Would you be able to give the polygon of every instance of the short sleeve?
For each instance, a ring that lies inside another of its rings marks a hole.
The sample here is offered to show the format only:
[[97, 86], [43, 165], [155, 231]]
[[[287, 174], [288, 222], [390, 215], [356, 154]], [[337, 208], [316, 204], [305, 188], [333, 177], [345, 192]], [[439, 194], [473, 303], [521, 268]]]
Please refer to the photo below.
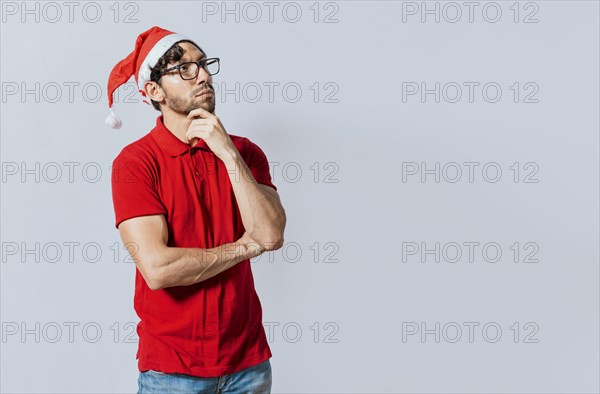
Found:
[[154, 179], [151, 168], [140, 159], [129, 153], [121, 152], [113, 162], [111, 182], [112, 184], [112, 193], [115, 215], [115, 226], [117, 227], [123, 221], [134, 217], [158, 214], [167, 214], [167, 211], [159, 196]]
[[258, 183], [264, 184], [269, 186], [276, 190], [277, 190], [276, 186], [273, 184], [271, 176], [269, 170], [269, 163], [265, 154], [261, 148], [250, 140], [249, 140], [249, 160], [250, 164], [248, 166], [253, 176]]

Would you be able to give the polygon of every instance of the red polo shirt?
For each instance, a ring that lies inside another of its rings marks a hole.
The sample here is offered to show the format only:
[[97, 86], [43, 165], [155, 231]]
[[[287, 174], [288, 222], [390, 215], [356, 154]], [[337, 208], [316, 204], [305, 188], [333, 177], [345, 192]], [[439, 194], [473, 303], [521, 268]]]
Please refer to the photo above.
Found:
[[[262, 309], [254, 284], [250, 261], [247, 259], [213, 277], [193, 285], [173, 287], [152, 291], [136, 268], [134, 307], [140, 319], [137, 329], [139, 340], [137, 356], [139, 371], [151, 369], [168, 373], [181, 373], [201, 377], [218, 377], [258, 364], [272, 357], [262, 322]], [[224, 164], [208, 147], [205, 141], [200, 139], [194, 147], [182, 142], [163, 125], [162, 115], [157, 118], [156, 125], [148, 134], [123, 148], [113, 162], [112, 173], [112, 191], [117, 228], [122, 220], [145, 215], [164, 214], [168, 225], [168, 247], [209, 248], [236, 241], [245, 232], [230, 179]], [[268, 162], [264, 152], [246, 137], [229, 135], [257, 182], [276, 188], [271, 181]]]

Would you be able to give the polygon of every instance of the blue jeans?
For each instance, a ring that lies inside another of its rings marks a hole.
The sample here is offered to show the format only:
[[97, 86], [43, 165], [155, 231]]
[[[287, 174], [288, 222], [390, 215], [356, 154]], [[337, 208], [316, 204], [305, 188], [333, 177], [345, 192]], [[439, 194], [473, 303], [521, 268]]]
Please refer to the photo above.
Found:
[[177, 374], [165, 373], [151, 370], [140, 372], [138, 380], [138, 394], [160, 393], [213, 394], [227, 393], [252, 394], [270, 394], [272, 382], [272, 378], [270, 360], [266, 361], [231, 374], [218, 377], [208, 378], [204, 378], [183, 374]]

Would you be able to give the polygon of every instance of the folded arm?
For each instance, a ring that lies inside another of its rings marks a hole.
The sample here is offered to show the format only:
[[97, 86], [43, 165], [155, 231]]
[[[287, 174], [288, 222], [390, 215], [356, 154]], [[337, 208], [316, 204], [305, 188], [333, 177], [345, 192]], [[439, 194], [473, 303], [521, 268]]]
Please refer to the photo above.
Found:
[[234, 242], [207, 249], [171, 247], [167, 246], [168, 238], [168, 229], [164, 214], [135, 217], [121, 222], [118, 228], [123, 241], [150, 289], [155, 290], [176, 286], [185, 286], [200, 282], [212, 277], [242, 261], [262, 254], [265, 250], [246, 233], [243, 237]]
[[274, 250], [283, 247], [284, 231], [286, 223], [286, 214], [276, 190], [269, 186], [257, 182], [242, 157], [237, 150], [233, 150], [223, 162], [227, 169], [242, 219], [244, 227], [251, 237], [266, 250]]

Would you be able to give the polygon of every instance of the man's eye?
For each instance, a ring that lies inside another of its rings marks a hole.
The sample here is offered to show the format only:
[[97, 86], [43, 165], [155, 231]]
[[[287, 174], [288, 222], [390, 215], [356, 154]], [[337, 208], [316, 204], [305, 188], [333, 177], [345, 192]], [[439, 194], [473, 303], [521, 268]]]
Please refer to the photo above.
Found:
[[190, 68], [190, 64], [188, 63], [184, 64], [182, 64], [180, 68], [180, 70], [184, 72], [189, 70]]

